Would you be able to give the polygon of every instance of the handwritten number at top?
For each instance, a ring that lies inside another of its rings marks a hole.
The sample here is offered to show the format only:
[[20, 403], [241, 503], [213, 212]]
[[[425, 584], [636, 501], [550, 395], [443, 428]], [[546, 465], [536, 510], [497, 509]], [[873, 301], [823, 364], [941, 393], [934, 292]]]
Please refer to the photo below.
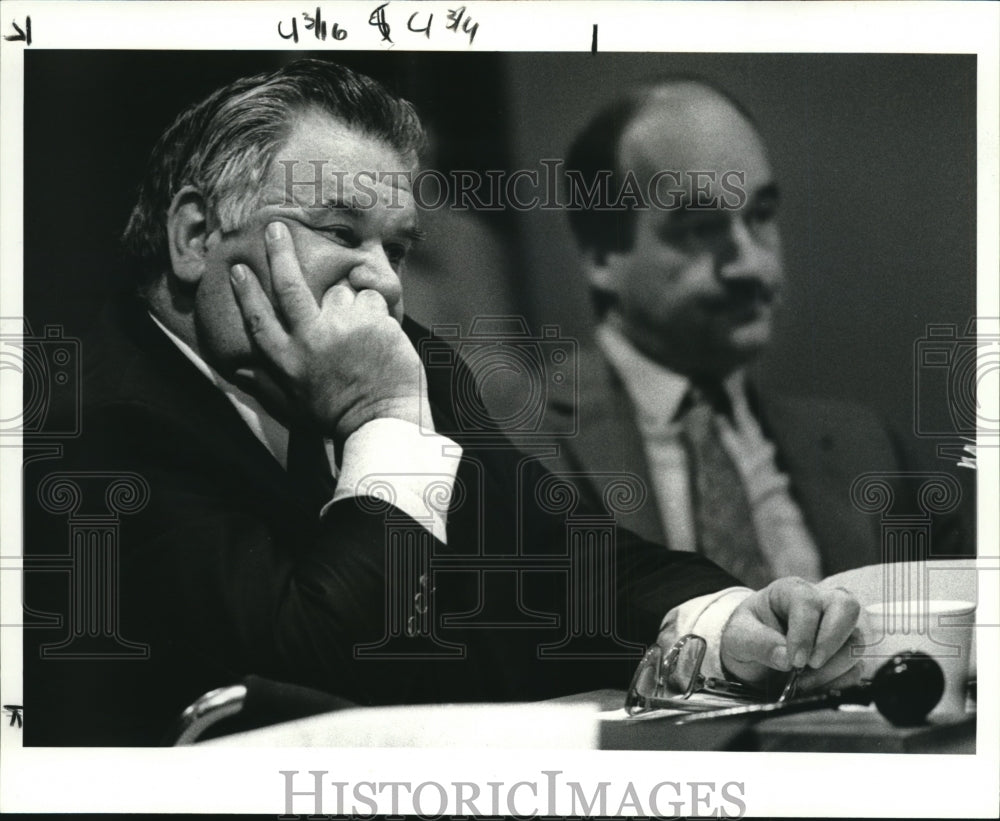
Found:
[[459, 25], [461, 24], [463, 33], [469, 34], [469, 43], [472, 44], [479, 27], [479, 23], [473, 23], [470, 17], [466, 16], [466, 7], [462, 6], [456, 9], [449, 9], [448, 14], [449, 25], [445, 28], [454, 32], [458, 31]]
[[[316, 39], [324, 41], [328, 38], [328, 24], [323, 18], [321, 9], [317, 7], [313, 16], [303, 11], [301, 16], [305, 21], [303, 25], [304, 29], [313, 32]], [[281, 20], [278, 24], [278, 34], [284, 39], [289, 39], [298, 44], [298, 25], [297, 20], [294, 16], [291, 21], [290, 31], [287, 35], [283, 29]], [[347, 31], [339, 26], [335, 21], [329, 31], [329, 35], [333, 40], [341, 41], [347, 38]]]
[[[324, 19], [322, 9], [316, 6], [314, 14], [301, 12], [302, 28], [306, 31], [312, 31], [316, 39], [324, 41], [329, 37], [337, 41], [346, 39], [348, 31], [335, 22], [330, 24]], [[465, 5], [447, 10], [446, 30], [467, 35], [471, 47], [479, 30], [479, 23], [474, 22]], [[395, 45], [391, 35], [392, 29], [386, 12], [391, 2], [386, 2], [372, 8], [368, 18], [368, 24], [379, 31], [382, 41]], [[406, 25], [407, 31], [430, 38], [434, 22], [434, 12], [415, 11], [408, 17]], [[299, 14], [288, 20], [279, 21], [277, 25], [278, 34], [283, 39], [299, 43]]]

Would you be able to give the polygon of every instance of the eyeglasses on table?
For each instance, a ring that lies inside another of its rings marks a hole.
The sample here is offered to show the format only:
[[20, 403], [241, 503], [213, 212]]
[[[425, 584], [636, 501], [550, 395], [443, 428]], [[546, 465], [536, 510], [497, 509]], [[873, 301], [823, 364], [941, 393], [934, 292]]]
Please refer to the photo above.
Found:
[[[701, 669], [707, 649], [707, 641], [699, 635], [691, 633], [681, 637], [667, 650], [657, 644], [652, 645], [646, 652], [635, 673], [626, 696], [625, 709], [628, 715], [633, 716], [661, 709], [680, 710], [690, 712], [709, 710], [732, 706], [736, 703], [751, 703], [768, 701], [764, 691], [739, 682], [703, 675]], [[797, 673], [793, 672], [779, 699], [782, 702], [794, 697], [797, 686]]]

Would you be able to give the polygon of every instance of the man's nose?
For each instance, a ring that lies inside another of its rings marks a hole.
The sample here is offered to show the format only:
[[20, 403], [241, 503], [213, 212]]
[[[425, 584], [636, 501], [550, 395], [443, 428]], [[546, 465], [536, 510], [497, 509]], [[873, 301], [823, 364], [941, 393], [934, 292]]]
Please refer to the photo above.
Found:
[[736, 279], [750, 277], [767, 278], [771, 268], [774, 252], [761, 241], [738, 215], [734, 215], [729, 224], [729, 229], [719, 254], [717, 272], [720, 279]]
[[361, 256], [349, 273], [348, 282], [357, 291], [365, 289], [375, 290], [383, 296], [391, 312], [400, 301], [402, 294], [402, 288], [399, 276], [389, 261], [385, 251], [381, 246], [361, 250]]

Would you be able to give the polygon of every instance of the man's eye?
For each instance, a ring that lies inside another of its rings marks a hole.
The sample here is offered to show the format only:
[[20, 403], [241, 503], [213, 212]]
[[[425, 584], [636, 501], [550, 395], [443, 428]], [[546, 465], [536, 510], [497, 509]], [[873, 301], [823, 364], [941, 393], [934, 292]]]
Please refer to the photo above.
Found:
[[399, 244], [390, 244], [383, 247], [384, 248], [387, 258], [392, 265], [399, 265], [404, 259], [408, 250], [405, 245]]
[[725, 217], [704, 215], [699, 217], [680, 220], [668, 226], [663, 234], [665, 240], [676, 245], [685, 246], [712, 242], [728, 230], [728, 222]]
[[329, 226], [314, 226], [314, 230], [322, 234], [326, 237], [348, 247], [356, 247], [359, 243], [356, 233], [351, 227], [340, 225], [331, 225]]
[[776, 199], [768, 198], [757, 201], [751, 208], [748, 215], [748, 220], [753, 223], [761, 224], [770, 222], [777, 218], [778, 212], [778, 202]]

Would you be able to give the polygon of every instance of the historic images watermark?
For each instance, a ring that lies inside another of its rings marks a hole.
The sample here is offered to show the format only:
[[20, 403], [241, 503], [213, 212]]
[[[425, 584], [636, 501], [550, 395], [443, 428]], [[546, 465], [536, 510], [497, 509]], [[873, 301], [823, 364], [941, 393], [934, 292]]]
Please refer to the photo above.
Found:
[[[896, 602], [904, 604], [910, 620], [905, 622], [887, 614], [882, 619], [882, 636], [890, 636], [900, 631], [909, 631], [914, 624], [919, 635], [927, 635], [932, 627], [930, 616], [932, 597], [930, 575], [935, 568], [948, 569], [947, 561], [942, 564], [930, 560], [947, 556], [948, 545], [938, 545], [935, 553], [935, 541], [947, 535], [940, 526], [958, 508], [962, 498], [961, 484], [947, 472], [887, 471], [862, 474], [854, 482], [850, 490], [852, 503], [859, 512], [879, 517], [880, 540], [882, 548], [882, 597], [884, 606]], [[880, 639], [876, 644], [855, 646], [853, 655], [874, 658], [889, 657], [895, 654], [879, 650]], [[942, 644], [939, 650], [949, 656], [957, 650], [954, 645]]]
[[971, 317], [963, 329], [954, 323], [927, 324], [925, 335], [914, 343], [913, 360], [913, 431], [918, 438], [939, 440], [938, 455], [966, 468], [976, 468], [976, 448], [1000, 445], [1000, 410], [996, 403], [998, 381], [1000, 377], [1000, 317]]
[[[121, 518], [139, 512], [149, 500], [149, 485], [143, 477], [131, 472], [73, 471], [57, 469], [65, 443], [80, 436], [82, 424], [81, 340], [67, 335], [60, 325], [47, 325], [36, 335], [27, 319], [13, 317], [0, 320], [0, 376], [6, 389], [20, 379], [22, 394], [20, 408], [5, 408], [0, 423], [0, 445], [20, 445], [23, 454], [22, 476], [38, 473], [38, 480], [24, 485], [24, 503], [52, 517], [66, 517], [65, 541], [25, 555], [0, 555], [0, 569], [22, 573], [22, 628], [64, 628], [63, 638], [40, 646], [41, 657], [58, 660], [148, 658], [149, 646], [124, 639], [119, 626], [119, 534]], [[23, 576], [28, 573], [60, 573], [69, 577], [66, 609], [53, 613], [34, 611], [24, 597]]]
[[353, 210], [369, 210], [381, 201], [380, 190], [390, 194], [386, 207], [398, 209], [404, 207], [403, 191], [422, 210], [488, 211], [579, 210], [740, 210], [747, 202], [744, 170], [661, 169], [646, 177], [629, 170], [617, 175], [610, 169], [600, 170], [589, 178], [576, 169], [565, 169], [563, 159], [540, 159], [539, 167], [510, 170], [451, 170], [446, 173], [436, 169], [346, 172], [331, 160], [316, 159], [307, 161], [281, 160], [286, 206], [324, 207], [331, 202], [348, 203]]
[[22, 405], [16, 408], [4, 406], [0, 422], [0, 437], [21, 437], [30, 444], [42, 440], [65, 439], [79, 435], [81, 399], [80, 393], [81, 371], [80, 341], [65, 334], [64, 329], [57, 325], [46, 325], [40, 334], [34, 334], [28, 320], [18, 317], [0, 317], [0, 378], [7, 396], [14, 395], [13, 387], [19, 379], [22, 386]]
[[[868, 473], [857, 478], [851, 490], [853, 504], [862, 512], [879, 515], [882, 545], [883, 601], [882, 632], [888, 637], [902, 630], [915, 629], [916, 638], [927, 638], [934, 628], [950, 626], [940, 617], [932, 618], [932, 578], [964, 573], [976, 575], [978, 589], [993, 587], [998, 566], [995, 551], [980, 542], [975, 570], [951, 562], [946, 528], [941, 527], [963, 502], [963, 486], [951, 475], [943, 472], [893, 473]], [[913, 343], [913, 434], [920, 439], [937, 440], [937, 455], [961, 468], [976, 468], [978, 447], [996, 447], [1000, 442], [1000, 410], [996, 402], [1000, 365], [1000, 317], [970, 317], [963, 327], [955, 323], [928, 323], [924, 335]], [[960, 653], [958, 646], [935, 640], [938, 652], [946, 658]], [[860, 655], [879, 655], [877, 645], [861, 648]], [[894, 600], [902, 605], [901, 614], [890, 614], [889, 607]], [[971, 618], [973, 628], [996, 627]]]
[[327, 770], [278, 770], [282, 783], [284, 813], [278, 818], [322, 817], [326, 815], [371, 817], [381, 812], [392, 816], [413, 815], [422, 818], [511, 816], [525, 818], [563, 814], [586, 817], [631, 814], [643, 817], [693, 817], [742, 818], [747, 812], [745, 783], [738, 781], [680, 781], [664, 780], [649, 784], [632, 781], [585, 783], [564, 778], [562, 770], [541, 770], [533, 780], [505, 781], [343, 781], [332, 778]]
[[[1000, 437], [1000, 421], [996, 405], [989, 402], [989, 397], [996, 395], [997, 380], [1000, 376], [1000, 317], [974, 317], [969, 320], [964, 329], [953, 323], [929, 324], [925, 336], [914, 343], [914, 434], [926, 438], [967, 437]], [[941, 398], [946, 400], [946, 415], [935, 411]]]
[[[578, 372], [577, 359], [578, 341], [563, 334], [557, 325], [544, 325], [536, 336], [530, 333], [527, 320], [521, 316], [483, 316], [475, 318], [466, 334], [459, 325], [434, 324], [430, 338], [421, 341], [418, 351], [429, 379], [440, 374], [439, 384], [449, 392], [455, 411], [454, 427], [450, 429], [437, 428], [437, 432], [446, 436], [457, 434], [481, 440], [505, 438], [526, 445], [537, 439], [547, 440], [577, 434], [575, 412], [560, 420], [546, 414], [546, 409], [555, 391], [566, 397], [569, 407], [576, 408]], [[485, 397], [487, 391], [494, 396], [503, 396], [502, 407], [495, 402], [488, 406]]]

